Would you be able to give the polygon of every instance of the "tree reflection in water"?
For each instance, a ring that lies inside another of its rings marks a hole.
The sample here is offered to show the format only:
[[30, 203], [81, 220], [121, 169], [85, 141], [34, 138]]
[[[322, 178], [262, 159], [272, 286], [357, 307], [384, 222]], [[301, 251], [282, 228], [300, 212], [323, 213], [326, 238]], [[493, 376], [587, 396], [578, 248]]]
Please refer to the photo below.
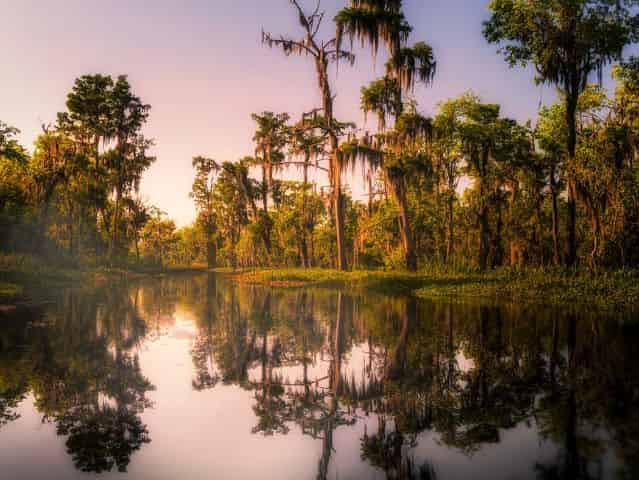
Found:
[[1, 385], [11, 384], [12, 376], [6, 372], [18, 372], [24, 384], [2, 389], [3, 400], [8, 390], [19, 391], [17, 398], [22, 398], [30, 389], [38, 410], [43, 416], [43, 421], [55, 423], [57, 434], [66, 436], [66, 448], [76, 467], [82, 471], [99, 473], [116, 468], [120, 471], [126, 471], [132, 454], [150, 440], [149, 433], [138, 415], [150, 404], [145, 393], [154, 388], [142, 374], [138, 361], [132, 350], [145, 333], [145, 324], [138, 314], [135, 302], [136, 297], [125, 284], [93, 291], [67, 292], [35, 322], [23, 322], [14, 335], [21, 335], [21, 341], [12, 341], [7, 349], [3, 348], [0, 359]]
[[[619, 472], [631, 476], [639, 452], [637, 419], [632, 409], [639, 406], [639, 373], [632, 359], [628, 328], [593, 316], [564, 315], [532, 307], [438, 303], [320, 289], [273, 290], [250, 285], [233, 285], [221, 280], [213, 315], [202, 315], [193, 358], [197, 372], [204, 363], [226, 382], [254, 391], [254, 410], [257, 420], [253, 433], [266, 435], [287, 434], [294, 425], [303, 433], [323, 443], [316, 477], [327, 478], [334, 448], [333, 435], [338, 428], [352, 426], [370, 414], [377, 418], [376, 431], [366, 431], [360, 440], [361, 459], [382, 470], [389, 479], [436, 478], [437, 466], [416, 454], [421, 434], [435, 433], [438, 443], [471, 456], [489, 444], [500, 443], [505, 432], [522, 425], [536, 428], [540, 437], [556, 446], [556, 462], [535, 466], [538, 478], [601, 478], [601, 461], [607, 449], [613, 449], [629, 471]], [[610, 440], [602, 439], [601, 430], [611, 433]], [[206, 305], [205, 301], [190, 300], [192, 304]], [[210, 352], [205, 363], [202, 351]]]
[[[274, 436], [296, 432], [319, 442], [316, 478], [337, 478], [343, 461], [363, 463], [389, 479], [444, 478], [445, 465], [438, 465], [430, 449], [447, 449], [472, 458], [484, 449], [507, 441], [509, 433], [525, 429], [538, 437], [548, 451], [530, 466], [529, 477], [547, 479], [639, 478], [639, 418], [639, 367], [635, 360], [637, 328], [583, 312], [547, 310], [529, 306], [429, 302], [368, 292], [310, 288], [274, 289], [232, 282], [214, 274], [154, 279], [135, 284], [117, 283], [100, 289], [69, 290], [45, 310], [14, 315], [3, 314], [0, 335], [0, 429], [17, 419], [20, 402], [30, 394], [44, 420], [54, 424], [77, 468], [88, 472], [126, 471], [133, 453], [149, 442], [151, 435], [140, 414], [151, 405], [146, 394], [154, 388], [142, 372], [137, 357], [138, 345], [161, 338], [177, 326], [179, 314], [194, 321], [194, 336], [190, 341], [193, 375], [189, 382], [196, 392], [225, 386], [243, 390], [252, 403], [253, 435]], [[336, 449], [341, 432], [358, 431], [359, 458], [344, 459]]]

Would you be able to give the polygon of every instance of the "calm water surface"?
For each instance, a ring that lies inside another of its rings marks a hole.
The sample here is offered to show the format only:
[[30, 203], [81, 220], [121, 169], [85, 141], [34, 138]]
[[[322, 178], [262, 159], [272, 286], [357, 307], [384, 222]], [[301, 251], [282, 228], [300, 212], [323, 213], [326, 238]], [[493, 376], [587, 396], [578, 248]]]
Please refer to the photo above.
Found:
[[585, 312], [566, 312], [512, 305], [500, 307], [469, 304], [434, 303], [373, 293], [319, 289], [282, 290], [235, 284], [215, 275], [188, 275], [52, 293], [52, 302], [36, 311], [0, 312], [0, 479], [70, 479], [94, 477], [145, 479], [533, 479], [639, 479], [639, 331], [632, 323]]

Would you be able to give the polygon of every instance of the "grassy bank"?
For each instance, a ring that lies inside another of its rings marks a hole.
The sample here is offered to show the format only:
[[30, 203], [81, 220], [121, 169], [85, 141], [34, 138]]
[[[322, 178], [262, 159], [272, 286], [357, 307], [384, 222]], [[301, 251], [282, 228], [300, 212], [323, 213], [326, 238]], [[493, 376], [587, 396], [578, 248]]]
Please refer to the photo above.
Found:
[[308, 285], [334, 287], [359, 287], [408, 292], [424, 298], [490, 299], [500, 301], [532, 302], [556, 305], [563, 304], [591, 305], [600, 308], [620, 310], [636, 308], [639, 303], [639, 271], [633, 270], [606, 272], [594, 276], [586, 272], [575, 272], [552, 268], [542, 268], [517, 271], [504, 269], [485, 273], [444, 271], [435, 269], [414, 274], [403, 272], [365, 271], [344, 272], [318, 269], [271, 269], [242, 271], [234, 274], [238, 281], [288, 287]]
[[427, 298], [442, 297], [473, 298], [484, 298], [522, 302], [531, 302], [552, 305], [589, 305], [603, 309], [624, 310], [636, 308], [639, 303], [639, 271], [622, 271], [606, 272], [596, 275], [580, 272], [573, 272], [557, 269], [533, 269], [521, 271], [506, 270], [482, 274], [452, 276], [448, 278], [434, 278], [424, 277], [424, 284], [414, 292], [418, 296]]
[[[606, 272], [593, 276], [586, 272], [577, 272], [554, 268], [527, 269], [520, 271], [504, 269], [481, 274], [470, 270], [447, 270], [434, 266], [418, 273], [395, 271], [362, 271], [343, 272], [327, 269], [260, 269], [242, 270], [218, 269], [214, 271], [227, 275], [240, 282], [263, 284], [281, 287], [311, 286], [367, 289], [388, 292], [410, 293], [423, 298], [454, 298], [458, 300], [484, 299], [494, 301], [510, 301], [540, 303], [553, 305], [570, 304], [588, 305], [609, 310], [621, 310], [636, 309], [639, 304], [639, 270]], [[206, 271], [206, 267], [202, 265], [162, 268], [148, 267], [114, 268], [85, 268], [51, 265], [32, 256], [0, 255], [0, 304], [4, 304], [42, 298], [43, 294], [52, 288], [84, 282], [94, 284], [114, 278], [129, 278]]]
[[409, 292], [414, 290], [422, 284], [422, 275], [404, 272], [392, 271], [357, 271], [345, 272], [328, 269], [271, 269], [245, 270], [228, 273], [241, 282], [263, 284], [285, 287], [312, 286], [331, 287], [340, 287], [351, 286], [360, 288], [383, 289], [391, 289], [395, 291], [404, 291]]

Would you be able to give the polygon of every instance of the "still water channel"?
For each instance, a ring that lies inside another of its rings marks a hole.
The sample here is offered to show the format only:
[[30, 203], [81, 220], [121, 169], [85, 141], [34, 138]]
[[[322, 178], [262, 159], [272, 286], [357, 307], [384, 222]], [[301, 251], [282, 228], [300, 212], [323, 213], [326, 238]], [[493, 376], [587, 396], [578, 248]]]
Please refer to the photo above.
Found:
[[639, 328], [630, 321], [579, 310], [555, 310], [539, 307], [418, 300], [375, 292], [323, 289], [278, 289], [234, 283], [218, 275], [176, 276], [51, 292], [51, 302], [36, 309], [0, 312], [0, 479], [130, 478], [135, 479], [502, 479], [639, 479]]

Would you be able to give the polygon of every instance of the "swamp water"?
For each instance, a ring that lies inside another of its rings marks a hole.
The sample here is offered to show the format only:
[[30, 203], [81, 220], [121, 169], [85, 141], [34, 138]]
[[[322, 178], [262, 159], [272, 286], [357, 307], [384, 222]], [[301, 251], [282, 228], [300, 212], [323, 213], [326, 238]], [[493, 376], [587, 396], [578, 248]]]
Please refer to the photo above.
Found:
[[0, 313], [0, 479], [130, 478], [135, 479], [481, 479], [637, 479], [639, 473], [639, 326], [588, 312], [555, 310], [527, 306], [425, 301], [375, 292], [310, 288], [281, 289], [233, 283], [220, 275], [175, 275], [96, 288], [75, 288], [51, 294], [53, 301], [37, 309]]

